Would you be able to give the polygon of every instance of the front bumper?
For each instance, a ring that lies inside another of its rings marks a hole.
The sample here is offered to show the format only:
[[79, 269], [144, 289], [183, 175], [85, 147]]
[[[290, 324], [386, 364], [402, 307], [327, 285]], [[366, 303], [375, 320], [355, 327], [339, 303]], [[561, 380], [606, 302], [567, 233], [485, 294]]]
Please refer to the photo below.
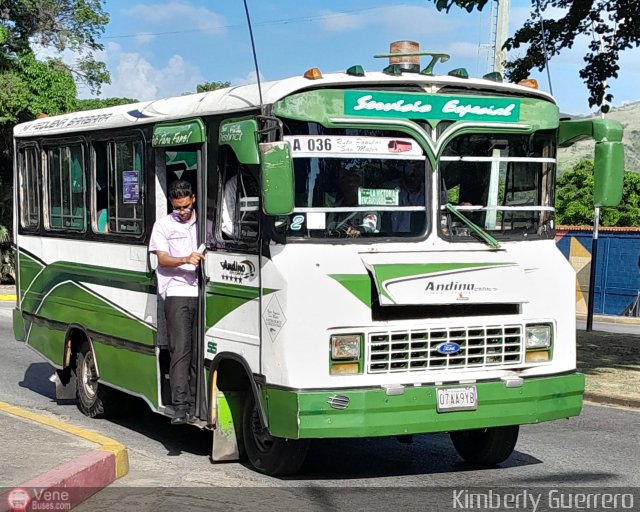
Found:
[[[267, 386], [263, 389], [263, 397], [269, 424], [269, 430], [273, 436], [292, 439], [313, 438], [349, 438], [417, 434], [536, 423], [579, 415], [582, 407], [585, 379], [582, 373], [572, 373], [566, 375], [525, 379], [521, 387], [507, 388], [503, 381], [477, 382], [478, 410], [440, 413], [436, 410], [436, 386], [406, 387], [403, 394], [390, 397], [383, 388], [367, 389], [346, 389], [319, 391], [305, 391], [280, 389]], [[333, 395], [347, 396], [350, 404], [344, 409], [333, 409], [328, 402]]]

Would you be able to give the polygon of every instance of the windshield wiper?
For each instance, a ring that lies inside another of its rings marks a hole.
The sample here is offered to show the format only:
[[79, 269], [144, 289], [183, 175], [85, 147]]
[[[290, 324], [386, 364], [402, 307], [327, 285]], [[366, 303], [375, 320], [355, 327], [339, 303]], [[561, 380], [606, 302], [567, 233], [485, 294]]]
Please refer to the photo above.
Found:
[[457, 218], [486, 243], [490, 246], [495, 249], [499, 249], [500, 245], [498, 241], [483, 229], [479, 226], [474, 223], [458, 210], [450, 203], [447, 203], [446, 206], [447, 210], [455, 215]]

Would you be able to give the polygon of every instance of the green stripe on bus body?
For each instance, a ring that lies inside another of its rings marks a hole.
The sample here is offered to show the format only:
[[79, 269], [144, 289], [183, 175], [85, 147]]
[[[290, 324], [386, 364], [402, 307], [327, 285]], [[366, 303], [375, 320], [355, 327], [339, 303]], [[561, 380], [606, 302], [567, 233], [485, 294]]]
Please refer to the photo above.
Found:
[[391, 280], [429, 275], [430, 274], [456, 272], [487, 268], [506, 266], [512, 266], [514, 263], [428, 263], [424, 264], [379, 264], [373, 265], [374, 273], [379, 284], [383, 284]]
[[129, 392], [145, 396], [154, 405], [158, 406], [157, 379], [157, 359], [155, 354], [144, 354], [109, 345], [98, 343], [93, 343], [93, 349], [97, 364], [100, 379], [120, 388], [125, 389]]
[[153, 274], [141, 272], [117, 269], [106, 267], [82, 264], [61, 261], [50, 264], [28, 285], [22, 285], [28, 287], [28, 291], [23, 298], [22, 307], [25, 311], [35, 312], [43, 298], [55, 287], [61, 283], [68, 281], [100, 285], [115, 288], [152, 294], [156, 294], [156, 286]]
[[[463, 271], [504, 266], [512, 266], [514, 263], [432, 263], [430, 264], [383, 264], [373, 265], [375, 277], [381, 293], [386, 293], [383, 287], [387, 281], [398, 279], [423, 276], [437, 273]], [[336, 280], [364, 304], [369, 307], [371, 306], [371, 280], [368, 274], [331, 274], [330, 277]]]
[[329, 276], [338, 282], [350, 292], [367, 307], [371, 307], [371, 280], [368, 274], [331, 274]]
[[[206, 317], [205, 328], [208, 329], [217, 324], [223, 318], [245, 304], [253, 300], [258, 300], [260, 293], [260, 288], [253, 286], [246, 286], [238, 284], [231, 284], [216, 282], [210, 282], [206, 287]], [[265, 296], [280, 290], [264, 288], [262, 296]]]
[[75, 324], [81, 326], [87, 330], [118, 338], [126, 339], [138, 343], [148, 345], [155, 345], [155, 330], [135, 317], [132, 317], [91, 293], [71, 282], [60, 285], [48, 294], [37, 312], [38, 316], [63, 325]]
[[27, 254], [19, 250], [18, 256], [19, 280], [19, 285], [20, 297], [23, 297], [26, 290], [36, 277], [42, 270], [45, 266], [43, 264]]
[[47, 325], [30, 322], [28, 329], [27, 341], [30, 346], [57, 367], [63, 367], [64, 363], [64, 347], [66, 331], [62, 326], [57, 325]]
[[[568, 375], [526, 379], [520, 388], [507, 388], [504, 382], [480, 382], [476, 383], [478, 404], [477, 410], [472, 410], [438, 413], [436, 407], [436, 387], [431, 385], [419, 387], [407, 386], [402, 395], [389, 396], [383, 388], [367, 389], [330, 389], [310, 392], [287, 390], [266, 387], [263, 392], [267, 409], [269, 428], [272, 435], [290, 439], [313, 438], [348, 438], [416, 434], [535, 423], [579, 415], [581, 410], [584, 390], [584, 374], [575, 373]], [[348, 397], [348, 406], [344, 409], [335, 409], [328, 405], [334, 395]]]

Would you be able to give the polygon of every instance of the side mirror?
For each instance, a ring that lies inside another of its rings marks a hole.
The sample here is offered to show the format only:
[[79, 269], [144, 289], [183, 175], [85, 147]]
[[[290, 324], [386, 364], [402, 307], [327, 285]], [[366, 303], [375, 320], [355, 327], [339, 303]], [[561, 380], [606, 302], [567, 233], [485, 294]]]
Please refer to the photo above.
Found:
[[266, 215], [286, 215], [291, 214], [295, 206], [294, 197], [294, 181], [293, 162], [290, 144], [285, 141], [260, 143], [259, 147], [261, 171], [261, 189], [263, 210]]
[[607, 207], [616, 206], [621, 202], [622, 196], [624, 172], [624, 150], [622, 142], [597, 142], [595, 146], [594, 171], [594, 205]]

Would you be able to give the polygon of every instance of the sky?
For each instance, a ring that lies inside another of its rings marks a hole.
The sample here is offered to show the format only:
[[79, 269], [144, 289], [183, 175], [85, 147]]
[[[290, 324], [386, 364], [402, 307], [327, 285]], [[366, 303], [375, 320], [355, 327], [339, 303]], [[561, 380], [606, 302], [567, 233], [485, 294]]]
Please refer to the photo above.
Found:
[[[420, 43], [421, 50], [450, 53], [452, 59], [435, 69], [443, 73], [463, 66], [473, 78], [491, 71], [488, 61], [490, 2], [480, 14], [453, 8], [449, 14], [438, 12], [431, 0], [388, 2], [373, 0], [248, 0], [261, 79], [266, 81], [301, 75], [310, 67], [318, 67], [324, 73], [342, 71], [357, 63], [367, 70], [380, 70], [389, 63], [387, 59], [374, 59], [373, 54], [388, 53], [390, 41], [411, 40]], [[111, 74], [112, 84], [103, 86], [100, 97], [126, 97], [142, 101], [195, 92], [197, 84], [207, 81], [227, 81], [235, 85], [255, 83], [256, 74], [243, 2], [239, 0], [176, 0], [143, 2], [135, 0], [106, 0], [104, 9], [110, 14], [110, 21], [101, 40], [105, 48], [96, 57], [105, 62]], [[551, 88], [563, 112], [570, 114], [588, 114], [587, 88], [578, 75], [590, 36], [585, 34], [573, 48], [550, 60]], [[640, 100], [640, 52], [636, 49], [622, 54], [620, 79], [610, 82], [614, 106]], [[511, 0], [510, 35], [529, 17], [531, 0]], [[546, 72], [533, 74], [543, 91], [551, 91]], [[79, 97], [86, 98], [95, 96], [85, 87], [79, 87]]]

